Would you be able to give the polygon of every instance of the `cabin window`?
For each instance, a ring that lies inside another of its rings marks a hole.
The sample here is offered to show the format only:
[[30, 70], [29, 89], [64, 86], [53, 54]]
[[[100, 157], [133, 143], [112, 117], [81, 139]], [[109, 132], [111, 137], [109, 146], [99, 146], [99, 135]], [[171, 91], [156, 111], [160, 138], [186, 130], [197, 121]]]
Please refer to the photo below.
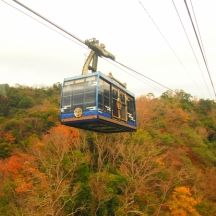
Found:
[[126, 98], [126, 94], [122, 91], [121, 90], [114, 87], [112, 87], [112, 111], [113, 117], [117, 118], [121, 120], [126, 121], [127, 119], [127, 107]]
[[64, 85], [63, 91], [63, 95], [64, 97], [69, 96], [72, 94], [72, 87], [74, 86], [70, 85], [66, 85], [65, 87]]
[[83, 109], [91, 109], [95, 108], [96, 104], [96, 77], [94, 77], [96, 76], [79, 79], [67, 81], [64, 84], [63, 90], [62, 93], [62, 107], [65, 113], [66, 112], [73, 112], [73, 110], [77, 107], [79, 107]]
[[90, 77], [86, 78], [85, 86], [84, 97], [84, 109], [91, 110], [91, 109], [95, 109], [96, 107], [96, 85], [97, 85], [96, 81], [96, 77], [94, 76], [95, 77]]
[[105, 81], [102, 79], [100, 79], [99, 82], [99, 87], [98, 100], [98, 104], [99, 110], [109, 113], [111, 112], [110, 99], [110, 84]]
[[72, 98], [72, 111], [77, 107], [79, 107], [83, 109], [84, 93], [85, 82], [84, 79], [77, 79], [79, 80], [75, 80], [73, 85]]
[[71, 98], [73, 86], [66, 83], [65, 84], [63, 88], [62, 97], [62, 107], [63, 107], [65, 112], [68, 111], [66, 112], [70, 111], [71, 103]]
[[135, 121], [136, 118], [135, 113], [135, 102], [134, 98], [133, 98], [129, 96], [128, 95], [127, 104], [127, 110], [128, 120]]
[[63, 97], [63, 107], [68, 106], [72, 105], [71, 104], [71, 102], [70, 97]]
[[113, 116], [119, 118], [118, 105], [117, 107], [118, 101], [118, 90], [117, 89], [113, 87], [112, 90], [112, 112]]
[[126, 115], [126, 97], [125, 93], [121, 92], [120, 91], [119, 96], [121, 105], [120, 112], [120, 118], [125, 121], [126, 121], [127, 116]]

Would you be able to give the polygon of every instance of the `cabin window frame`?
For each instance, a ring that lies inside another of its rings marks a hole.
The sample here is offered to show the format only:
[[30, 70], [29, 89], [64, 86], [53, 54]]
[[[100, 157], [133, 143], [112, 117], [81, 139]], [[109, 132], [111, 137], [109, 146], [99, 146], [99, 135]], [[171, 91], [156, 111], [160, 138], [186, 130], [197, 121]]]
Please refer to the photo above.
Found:
[[[111, 83], [101, 77], [99, 77], [98, 82], [98, 101], [97, 99], [98, 105], [98, 110], [104, 112], [111, 114], [112, 109], [111, 104]], [[105, 87], [106, 86], [108, 87]]]
[[[121, 121], [127, 122], [127, 93], [121, 89], [116, 86], [112, 85], [111, 91], [112, 95], [112, 117]], [[117, 107], [120, 106], [120, 109]], [[115, 90], [115, 95], [114, 93]], [[123, 99], [122, 97], [123, 95]]]
[[[79, 107], [84, 111], [89, 109], [85, 109], [87, 108], [91, 109], [96, 109], [96, 105], [97, 101], [96, 102], [97, 84], [97, 76], [96, 75], [83, 78], [77, 78], [72, 80], [64, 81], [62, 92], [62, 97], [61, 104], [62, 112], [65, 113], [74, 112], [75, 108]], [[66, 104], [65, 103], [66, 98], [68, 98], [70, 102]], [[89, 83], [91, 83], [92, 87], [93, 88], [87, 88]], [[86, 95], [90, 95], [87, 97], [90, 97], [91, 99], [88, 98], [88, 102], [86, 102], [87, 100]], [[68, 89], [66, 88], [70, 89], [68, 91], [64, 91]]]
[[135, 98], [133, 96], [129, 95], [127, 95], [127, 115], [128, 121], [132, 121], [136, 122], [136, 109]]

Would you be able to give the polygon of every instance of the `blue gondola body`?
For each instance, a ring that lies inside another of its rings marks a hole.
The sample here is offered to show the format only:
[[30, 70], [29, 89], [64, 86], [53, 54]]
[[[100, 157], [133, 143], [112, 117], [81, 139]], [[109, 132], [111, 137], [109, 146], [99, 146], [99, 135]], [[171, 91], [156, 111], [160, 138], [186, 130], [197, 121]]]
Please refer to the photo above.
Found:
[[62, 86], [61, 101], [61, 111], [60, 118], [62, 124], [74, 127], [100, 132], [110, 133], [117, 132], [130, 132], [136, 130], [136, 123], [135, 100], [134, 94], [133, 94], [115, 80], [110, 77], [105, 75], [100, 72], [95, 72], [88, 74], [65, 79]]

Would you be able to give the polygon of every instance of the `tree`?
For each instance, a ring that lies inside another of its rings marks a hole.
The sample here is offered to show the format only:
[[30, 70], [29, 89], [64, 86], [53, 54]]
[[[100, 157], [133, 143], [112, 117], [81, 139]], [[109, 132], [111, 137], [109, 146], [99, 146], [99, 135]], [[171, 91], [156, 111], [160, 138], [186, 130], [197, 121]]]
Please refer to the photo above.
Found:
[[[13, 212], [17, 211], [24, 215], [44, 215], [48, 214], [54, 216], [59, 216], [64, 213], [66, 205], [72, 200], [79, 190], [79, 184], [71, 186], [69, 182], [73, 182], [74, 176], [78, 166], [86, 160], [78, 151], [79, 147], [79, 134], [77, 130], [68, 128], [63, 126], [58, 126], [52, 129], [51, 129], [49, 133], [43, 137], [42, 141], [38, 140], [35, 143], [32, 147], [32, 154], [18, 153], [3, 161], [0, 161], [0, 181], [3, 182], [0, 187], [0, 199], [9, 196], [10, 201], [8, 205], [13, 205]], [[76, 211], [73, 207], [69, 213], [72, 213]], [[8, 181], [14, 184], [8, 187]], [[9, 188], [4, 194], [5, 187]]]
[[0, 95], [0, 117], [2, 115], [3, 116], [7, 116], [9, 113], [9, 103], [8, 98], [2, 95]]
[[19, 102], [18, 101], [17, 107], [20, 108], [29, 108], [33, 106], [33, 102], [34, 103], [32, 98], [28, 96], [24, 96], [24, 98], [23, 96]]
[[173, 192], [171, 198], [172, 199], [168, 201], [167, 204], [170, 210], [172, 216], [185, 216], [189, 215], [194, 216], [198, 216], [200, 215], [195, 208], [199, 201], [198, 199], [193, 198], [189, 188], [184, 186], [180, 186], [182, 187], [176, 187]]
[[[79, 150], [80, 146], [79, 141], [79, 134], [78, 130], [59, 125], [51, 129], [48, 134], [43, 137], [42, 141], [38, 142], [36, 146], [33, 149], [34, 154], [38, 161], [40, 169], [44, 174], [46, 176], [47, 182], [46, 190], [38, 198], [41, 202], [39, 207], [40, 209], [45, 208], [48, 214], [53, 216], [57, 216], [61, 215], [65, 212], [65, 208], [69, 209], [68, 214], [71, 214], [77, 211], [77, 210], [73, 203], [76, 196], [80, 189], [80, 184], [72, 184], [75, 178], [76, 171], [80, 165], [85, 162], [86, 158], [82, 156], [81, 152]], [[71, 203], [70, 208], [68, 207], [69, 203]], [[82, 206], [77, 207], [81, 208]]]

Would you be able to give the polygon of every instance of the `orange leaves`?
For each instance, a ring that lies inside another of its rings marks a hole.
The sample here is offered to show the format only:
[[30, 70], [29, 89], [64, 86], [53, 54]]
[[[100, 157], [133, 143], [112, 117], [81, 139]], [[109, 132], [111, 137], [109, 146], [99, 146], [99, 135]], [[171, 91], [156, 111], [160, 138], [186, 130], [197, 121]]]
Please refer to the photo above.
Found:
[[35, 158], [34, 157], [27, 154], [21, 153], [14, 155], [7, 159], [3, 160], [0, 161], [0, 171], [2, 174], [2, 180], [3, 184], [2, 185], [4, 184], [4, 180], [6, 181], [9, 179], [15, 183], [15, 191], [19, 193], [26, 192], [31, 188], [32, 188], [31, 178], [32, 172], [31, 167], [34, 166], [34, 162]]
[[177, 101], [173, 101], [173, 103], [168, 102], [170, 101], [155, 99], [150, 99], [147, 97], [141, 96], [141, 97], [137, 99], [136, 105], [137, 111], [137, 116], [138, 122], [140, 127], [146, 128], [153, 127], [157, 129], [161, 129], [162, 133], [165, 128], [172, 131], [172, 127], [174, 131], [175, 130], [179, 129], [179, 127], [183, 127], [190, 119], [191, 118], [190, 113], [182, 108]]
[[150, 123], [152, 118], [154, 118], [156, 113], [152, 111], [155, 109], [153, 108], [158, 106], [157, 103], [159, 103], [155, 100], [150, 100], [146, 97], [144, 96], [140, 96], [136, 101], [137, 119], [139, 120], [138, 123], [140, 127], [145, 127], [146, 125], [146, 124]]
[[168, 206], [170, 210], [172, 216], [185, 216], [189, 215], [194, 216], [199, 216], [199, 214], [196, 210], [195, 207], [199, 202], [197, 199], [193, 198], [191, 192], [189, 188], [184, 186], [179, 187], [175, 188], [172, 194], [171, 200], [169, 201], [168, 202]]
[[4, 174], [10, 174], [14, 175], [18, 173], [22, 166], [22, 164], [19, 156], [18, 155], [14, 155], [12, 156], [8, 159], [3, 161], [0, 161], [0, 171]]
[[67, 139], [68, 138], [78, 138], [79, 136], [79, 131], [77, 129], [68, 127], [61, 125], [59, 125], [55, 127], [50, 130], [50, 133], [63, 136]]
[[12, 143], [14, 143], [15, 139], [15, 137], [11, 134], [13, 133], [8, 132], [4, 134], [4, 137], [5, 141]]
[[53, 151], [57, 151], [57, 154], [63, 151], [63, 152], [67, 151], [71, 148], [76, 147], [79, 143], [79, 137], [80, 139], [79, 131], [76, 129], [68, 127], [61, 125], [57, 125], [59, 126], [54, 127], [48, 131], [50, 132], [45, 136], [44, 136], [43, 140], [42, 140], [45, 145], [44, 147], [52, 146]]
[[45, 140], [47, 138], [49, 140], [53, 140], [53, 141], [58, 138], [61, 141], [62, 145], [66, 142], [73, 142], [73, 140], [77, 140], [80, 136], [79, 131], [77, 129], [68, 127], [61, 125], [57, 125], [59, 126], [54, 127], [48, 131], [50, 132], [45, 136]]
[[177, 108], [169, 110], [168, 111], [167, 113], [168, 121], [170, 121], [170, 123], [180, 125], [185, 123], [188, 122], [189, 118], [189, 114], [184, 111], [182, 111], [184, 110], [180, 108]]
[[10, 143], [14, 143], [16, 139], [11, 132], [3, 132], [1, 135], [1, 136], [5, 142]]
[[173, 193], [173, 197], [177, 197], [178, 195], [178, 197], [191, 196], [191, 193], [189, 188], [184, 186], [179, 187], [175, 188], [174, 192]]
[[201, 179], [199, 179], [200, 186], [203, 192], [204, 190], [205, 192], [205, 196], [210, 200], [216, 200], [216, 168], [214, 167], [210, 168], [207, 168], [201, 177]]
[[18, 193], [24, 193], [28, 191], [33, 187], [32, 183], [23, 182], [14, 190]]
[[0, 160], [0, 169], [3, 173], [8, 174], [17, 175], [22, 169], [26, 168], [27, 164], [32, 163], [34, 161], [34, 157], [27, 154], [21, 153], [13, 155], [7, 159], [3, 160]]

